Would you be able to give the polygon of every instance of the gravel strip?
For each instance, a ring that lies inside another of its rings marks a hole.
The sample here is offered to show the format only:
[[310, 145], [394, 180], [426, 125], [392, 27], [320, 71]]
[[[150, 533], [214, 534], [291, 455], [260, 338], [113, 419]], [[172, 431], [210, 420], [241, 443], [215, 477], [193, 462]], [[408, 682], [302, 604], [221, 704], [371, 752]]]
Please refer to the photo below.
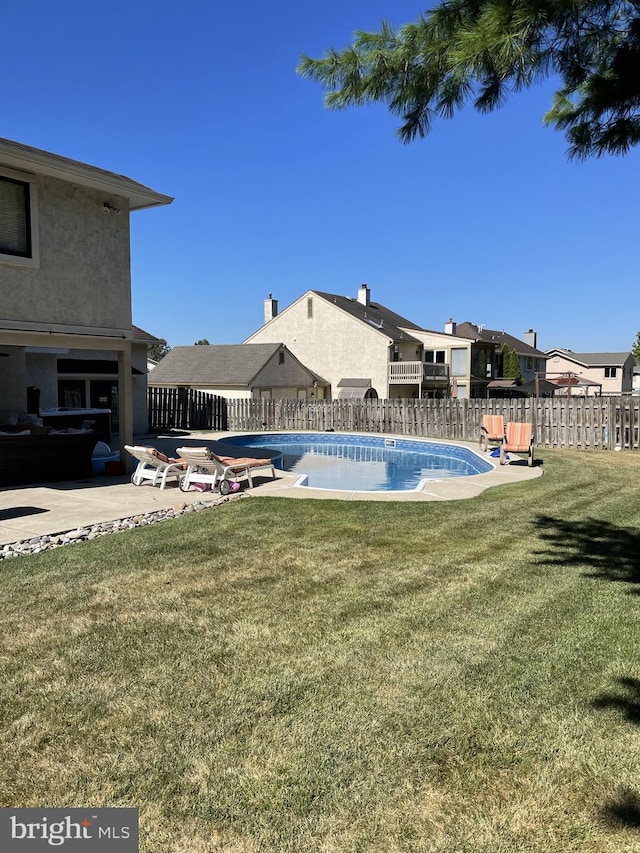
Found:
[[246, 497], [243, 493], [209, 500], [199, 500], [190, 504], [180, 503], [169, 508], [100, 523], [55, 534], [48, 534], [0, 546], [0, 560], [35, 554], [51, 549], [93, 540], [106, 535], [158, 523], [184, 515], [213, 508], [225, 503]]

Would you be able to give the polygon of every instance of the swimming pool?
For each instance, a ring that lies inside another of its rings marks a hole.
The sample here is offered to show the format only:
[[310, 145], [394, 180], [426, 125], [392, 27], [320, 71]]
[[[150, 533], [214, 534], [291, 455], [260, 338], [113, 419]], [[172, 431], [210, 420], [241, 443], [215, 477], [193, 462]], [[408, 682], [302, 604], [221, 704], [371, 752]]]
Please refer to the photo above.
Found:
[[354, 491], [403, 491], [420, 489], [426, 481], [475, 475], [493, 470], [494, 466], [469, 448], [461, 446], [424, 440], [337, 433], [274, 433], [236, 436], [223, 439], [224, 444], [249, 448], [258, 447], [276, 451], [281, 454], [273, 463], [282, 470], [301, 475], [297, 484], [315, 488]]

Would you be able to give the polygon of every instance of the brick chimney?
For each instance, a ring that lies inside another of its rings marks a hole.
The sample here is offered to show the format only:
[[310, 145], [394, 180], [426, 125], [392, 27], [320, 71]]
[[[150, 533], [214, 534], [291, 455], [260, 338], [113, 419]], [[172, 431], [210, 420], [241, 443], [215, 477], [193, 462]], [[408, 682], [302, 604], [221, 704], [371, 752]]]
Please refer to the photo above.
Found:
[[278, 301], [272, 298], [272, 294], [270, 293], [267, 298], [264, 302], [264, 320], [265, 324], [275, 317], [278, 313]]
[[528, 331], [523, 334], [523, 341], [535, 349], [537, 346], [537, 333], [533, 329], [529, 329]]
[[362, 284], [359, 289], [357, 298], [359, 303], [367, 307], [370, 305], [370, 290], [366, 284]]
[[457, 325], [452, 318], [448, 318], [450, 319], [445, 323], [444, 330], [446, 334], [452, 335], [456, 335], [456, 329]]

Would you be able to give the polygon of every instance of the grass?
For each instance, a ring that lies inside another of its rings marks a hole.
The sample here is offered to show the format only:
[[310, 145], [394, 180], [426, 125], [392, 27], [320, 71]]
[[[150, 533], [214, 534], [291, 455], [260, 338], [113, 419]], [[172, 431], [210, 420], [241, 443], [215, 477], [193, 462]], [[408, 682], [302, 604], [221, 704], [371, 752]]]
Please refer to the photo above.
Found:
[[139, 806], [142, 853], [411, 851], [518, 853], [525, 851], [640, 852], [640, 664], [638, 660], [640, 589], [640, 455], [543, 451], [545, 475], [535, 481], [492, 489], [469, 501], [423, 504], [314, 501], [256, 498], [77, 546], [0, 563], [0, 806]]

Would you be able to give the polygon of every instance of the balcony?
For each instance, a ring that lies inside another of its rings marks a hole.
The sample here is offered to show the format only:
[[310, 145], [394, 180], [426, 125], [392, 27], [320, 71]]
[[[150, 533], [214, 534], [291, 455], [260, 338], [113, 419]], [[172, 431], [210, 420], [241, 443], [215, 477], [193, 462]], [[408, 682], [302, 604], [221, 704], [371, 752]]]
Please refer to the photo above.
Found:
[[448, 364], [432, 363], [426, 363], [419, 361], [401, 361], [389, 363], [388, 384], [428, 384], [440, 386], [447, 385], [449, 380], [449, 368]]

